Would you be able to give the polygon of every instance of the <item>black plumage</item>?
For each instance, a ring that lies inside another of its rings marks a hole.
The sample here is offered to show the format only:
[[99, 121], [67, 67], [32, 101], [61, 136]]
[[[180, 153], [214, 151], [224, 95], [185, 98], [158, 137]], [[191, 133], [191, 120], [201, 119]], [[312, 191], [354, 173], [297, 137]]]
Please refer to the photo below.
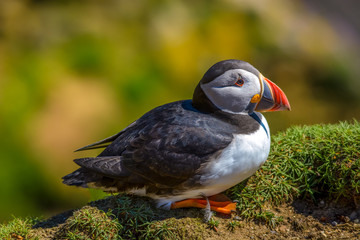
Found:
[[201, 112], [192, 106], [192, 100], [186, 100], [171, 103], [158, 107], [150, 111], [119, 133], [111, 137], [79, 150], [87, 150], [110, 142], [107, 147], [98, 157], [77, 159], [75, 161], [81, 168], [63, 178], [65, 184], [86, 187], [90, 182], [97, 187], [102, 187], [116, 191], [124, 191], [145, 188], [147, 193], [152, 193], [158, 195], [178, 194], [190, 187], [194, 188], [199, 182], [197, 181], [202, 174], [202, 169], [209, 159], [213, 158], [229, 145], [233, 139], [235, 133], [249, 134], [259, 129], [259, 123], [248, 115], [234, 115], [219, 111], [208, 113]]

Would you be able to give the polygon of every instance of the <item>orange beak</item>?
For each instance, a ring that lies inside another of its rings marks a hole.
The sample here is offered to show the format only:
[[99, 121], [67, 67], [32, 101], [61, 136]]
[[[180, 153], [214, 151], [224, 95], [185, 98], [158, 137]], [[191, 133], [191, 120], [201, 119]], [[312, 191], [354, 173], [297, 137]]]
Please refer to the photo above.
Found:
[[263, 85], [264, 89], [261, 100], [260, 100], [255, 109], [257, 111], [261, 112], [278, 111], [291, 110], [291, 108], [288, 100], [286, 96], [282, 90], [274, 83], [268, 79], [264, 77], [262, 77]]

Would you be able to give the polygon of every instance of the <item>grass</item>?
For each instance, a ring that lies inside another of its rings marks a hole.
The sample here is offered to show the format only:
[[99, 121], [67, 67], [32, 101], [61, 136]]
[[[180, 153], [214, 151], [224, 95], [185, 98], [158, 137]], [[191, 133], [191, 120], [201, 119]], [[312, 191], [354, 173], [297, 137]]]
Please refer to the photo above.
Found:
[[232, 232], [234, 232], [235, 228], [240, 226], [240, 225], [239, 221], [233, 220], [235, 221], [229, 221], [227, 225], [227, 229]]
[[149, 235], [148, 232], [152, 232], [155, 236], [161, 234], [150, 230], [155, 230], [152, 228], [148, 228], [152, 220], [155, 220], [155, 214], [151, 207], [147, 204], [143, 202], [135, 201], [131, 197], [124, 195], [120, 195], [116, 200], [116, 205], [115, 212], [118, 218], [119, 223], [124, 226], [118, 234], [127, 239], [136, 239], [140, 237], [145, 234]]
[[207, 222], [209, 228], [217, 232], [218, 231], [219, 221], [214, 219], [212, 216], [208, 222], [208, 224]]
[[117, 221], [115, 217], [110, 210], [106, 213], [96, 208], [87, 206], [75, 212], [72, 217], [68, 219], [66, 223], [59, 232], [55, 238], [62, 239], [76, 240], [79, 239], [109, 239], [107, 240], [117, 239], [118, 233], [121, 228], [122, 230], [122, 225]]
[[360, 164], [360, 126], [358, 122], [351, 124], [345, 122], [337, 125], [321, 125], [292, 128], [274, 138], [273, 160], [275, 161], [285, 178], [292, 179], [293, 185], [297, 187], [299, 194], [305, 197], [310, 197], [316, 201], [317, 197], [329, 197], [337, 199], [342, 197], [347, 198], [352, 198], [359, 194], [360, 186], [360, 174], [359, 170]]
[[[239, 201], [238, 205], [238, 216], [242, 219], [251, 219], [265, 223], [272, 229], [284, 220], [266, 207], [272, 204], [272, 206], [291, 201], [296, 198], [306, 198], [316, 202], [320, 199], [336, 200], [343, 199], [356, 205], [360, 195], [360, 124], [355, 120], [352, 124], [345, 122], [333, 125], [295, 126], [272, 137], [272, 149], [268, 160], [260, 170], [246, 182], [241, 183], [226, 192], [230, 197]], [[108, 200], [96, 201], [75, 212], [64, 224], [60, 225], [56, 231], [56, 237], [60, 239], [181, 239], [185, 238], [200, 239], [210, 231], [216, 234], [219, 229], [225, 229], [231, 233], [240, 225], [237, 221], [230, 219], [224, 224], [213, 218], [206, 224], [201, 221], [201, 211], [192, 209], [167, 211], [156, 209], [150, 204], [149, 199], [124, 195], [119, 195]], [[0, 226], [0, 239], [7, 239], [18, 236], [25, 238], [31, 238], [32, 226], [35, 222], [29, 219], [16, 219]]]
[[266, 203], [274, 205], [286, 202], [298, 197], [305, 198], [309, 198], [316, 202], [320, 198], [355, 200], [359, 198], [360, 184], [360, 126], [359, 122], [355, 121], [351, 124], [347, 122], [342, 122], [338, 124], [330, 125], [294, 126], [285, 131], [273, 136], [271, 153], [267, 161], [261, 169], [252, 177], [248, 181], [246, 185], [240, 183], [226, 192], [234, 199], [239, 200], [238, 208], [241, 216], [247, 218], [253, 218], [262, 219], [266, 222], [273, 221], [271, 214], [264, 214]]
[[35, 237], [32, 237], [31, 230], [32, 226], [38, 222], [39, 220], [35, 218], [36, 219], [28, 218], [22, 219], [13, 217], [15, 218], [14, 219], [6, 224], [1, 224], [0, 227], [0, 239], [6, 240], [15, 239], [39, 239]]
[[142, 239], [178, 239], [178, 237], [174, 232], [175, 228], [174, 227], [170, 222], [166, 221], [160, 221], [148, 225], [147, 229], [146, 229], [142, 235], [141, 234]]

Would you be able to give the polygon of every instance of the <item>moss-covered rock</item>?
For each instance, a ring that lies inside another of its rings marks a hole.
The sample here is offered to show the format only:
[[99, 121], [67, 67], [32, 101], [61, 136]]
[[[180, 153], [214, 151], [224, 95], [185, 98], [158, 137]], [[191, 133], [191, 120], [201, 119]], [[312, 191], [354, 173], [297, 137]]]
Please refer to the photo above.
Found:
[[[231, 217], [214, 216], [211, 223], [204, 223], [202, 209], [178, 209], [169, 211], [157, 209], [149, 198], [121, 194], [96, 201], [76, 211], [70, 211], [34, 225], [37, 221], [29, 219], [16, 219], [0, 226], [0, 239], [7, 239], [161, 239], [246, 239], [256, 236], [260, 238], [323, 238], [342, 233], [346, 238], [355, 239], [359, 236], [360, 225], [356, 223], [360, 218], [360, 211], [356, 210], [360, 187], [360, 124], [356, 120], [351, 124], [346, 122], [330, 125], [297, 126], [275, 135], [272, 139], [272, 149], [268, 160], [260, 170], [246, 182], [241, 183], [227, 191], [227, 194], [238, 201], [238, 212]], [[323, 226], [320, 222], [329, 224]], [[332, 225], [338, 224], [337, 229]]]

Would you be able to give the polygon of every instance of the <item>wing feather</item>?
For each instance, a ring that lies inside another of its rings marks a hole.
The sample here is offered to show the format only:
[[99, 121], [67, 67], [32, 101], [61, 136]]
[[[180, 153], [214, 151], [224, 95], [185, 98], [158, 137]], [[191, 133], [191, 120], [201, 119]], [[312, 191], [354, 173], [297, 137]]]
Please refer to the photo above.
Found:
[[130, 173], [125, 169], [123, 167], [121, 161], [121, 157], [119, 156], [109, 156], [107, 157], [92, 157], [75, 159], [74, 162], [80, 166], [87, 169], [104, 175], [110, 177], [118, 178], [125, 177], [129, 176]]
[[83, 147], [80, 148], [74, 151], [76, 152], [95, 149], [101, 148], [105, 148], [107, 147], [124, 132], [136, 124], [136, 121], [135, 121], [132, 123], [127, 127], [118, 133], [116, 134], [101, 140]]

